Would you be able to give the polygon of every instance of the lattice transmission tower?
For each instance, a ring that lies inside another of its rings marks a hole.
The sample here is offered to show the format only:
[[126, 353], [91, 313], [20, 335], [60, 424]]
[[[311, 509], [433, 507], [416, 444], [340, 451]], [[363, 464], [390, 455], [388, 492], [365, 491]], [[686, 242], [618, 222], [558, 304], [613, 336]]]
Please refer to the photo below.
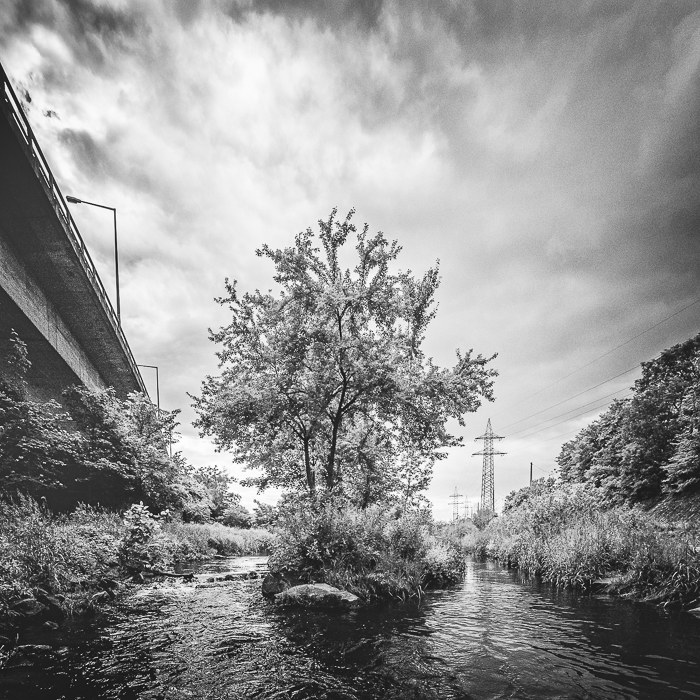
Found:
[[460, 493], [459, 495], [456, 487], [454, 493], [450, 498], [453, 504], [453, 520], [455, 521], [459, 519], [459, 512], [460, 500], [462, 496]]
[[495, 513], [494, 478], [494, 455], [504, 455], [504, 452], [494, 451], [493, 445], [493, 441], [503, 439], [503, 436], [498, 436], [493, 433], [490, 419], [488, 419], [486, 430], [484, 435], [475, 438], [475, 441], [480, 440], [484, 440], [484, 448], [480, 451], [472, 454], [477, 455], [483, 455], [482, 481], [481, 488], [481, 509], [490, 510], [491, 513]]

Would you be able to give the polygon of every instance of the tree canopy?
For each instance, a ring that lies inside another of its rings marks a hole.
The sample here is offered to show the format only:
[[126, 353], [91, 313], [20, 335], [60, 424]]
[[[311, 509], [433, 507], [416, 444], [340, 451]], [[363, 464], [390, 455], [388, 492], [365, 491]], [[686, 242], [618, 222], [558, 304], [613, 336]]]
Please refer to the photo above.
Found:
[[[442, 449], [462, 443], [445, 428], [449, 418], [463, 424], [463, 415], [478, 408], [482, 398], [491, 399], [494, 370], [486, 366], [491, 359], [457, 351], [457, 364], [449, 370], [438, 367], [421, 350], [426, 331], [436, 312], [435, 293], [439, 283], [437, 264], [418, 279], [408, 272], [390, 270], [401, 249], [396, 241], [389, 242], [381, 232], [371, 236], [367, 224], [359, 232], [351, 221], [354, 210], [340, 221], [334, 208], [328, 219], [319, 221], [318, 239], [310, 228], [298, 234], [292, 247], [274, 250], [266, 245], [255, 252], [273, 262], [278, 293], [256, 291], [239, 295], [235, 282], [226, 281], [226, 296], [217, 301], [231, 310], [231, 323], [210, 335], [219, 346], [220, 376], [205, 378], [200, 397], [193, 397], [201, 433], [213, 437], [218, 448], [232, 451], [235, 461], [259, 473], [247, 480], [262, 489], [272, 485], [297, 493], [344, 492], [363, 505], [400, 494], [410, 501], [426, 486], [434, 461], [444, 456]], [[353, 269], [341, 267], [340, 257], [351, 253], [342, 248], [354, 236], [356, 260]]]
[[589, 482], [604, 489], [610, 501], [634, 503], [651, 499], [666, 493], [677, 494], [700, 490], [700, 441], [698, 436], [700, 373], [700, 334], [662, 352], [658, 358], [642, 364], [642, 376], [635, 383], [632, 397], [615, 401], [610, 408], [563, 447], [558, 459], [562, 481], [570, 482]]

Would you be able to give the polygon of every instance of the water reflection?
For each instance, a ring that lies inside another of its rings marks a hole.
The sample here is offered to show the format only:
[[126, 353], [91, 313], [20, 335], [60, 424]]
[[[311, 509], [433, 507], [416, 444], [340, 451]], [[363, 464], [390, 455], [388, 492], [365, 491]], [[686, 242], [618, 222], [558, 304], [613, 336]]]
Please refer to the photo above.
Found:
[[278, 610], [261, 596], [259, 580], [209, 581], [227, 572], [240, 573], [264, 566], [264, 559], [215, 561], [199, 572], [195, 583], [163, 583], [142, 589], [106, 616], [54, 632], [30, 631], [22, 642], [47, 646], [17, 652], [0, 674], [0, 698], [92, 699], [305, 698], [663, 698], [700, 697], [700, 622], [685, 613], [665, 614], [652, 607], [600, 598], [579, 596], [550, 590], [493, 564], [470, 562], [464, 584], [456, 589], [431, 593], [421, 605], [384, 606], [345, 613]]

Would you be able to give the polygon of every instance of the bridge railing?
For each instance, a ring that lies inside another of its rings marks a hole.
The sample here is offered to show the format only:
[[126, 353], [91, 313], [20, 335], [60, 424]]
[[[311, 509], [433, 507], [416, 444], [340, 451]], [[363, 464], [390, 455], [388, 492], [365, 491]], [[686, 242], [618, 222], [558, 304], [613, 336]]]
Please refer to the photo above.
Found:
[[131, 369], [143, 392], [147, 393], [144, 383], [123, 330], [94, 264], [49, 166], [34, 135], [30, 124], [12, 87], [4, 68], [0, 64], [0, 80], [2, 80], [2, 93], [0, 102], [20, 138], [26, 154], [54, 209], [70, 242], [113, 329], [121, 345]]

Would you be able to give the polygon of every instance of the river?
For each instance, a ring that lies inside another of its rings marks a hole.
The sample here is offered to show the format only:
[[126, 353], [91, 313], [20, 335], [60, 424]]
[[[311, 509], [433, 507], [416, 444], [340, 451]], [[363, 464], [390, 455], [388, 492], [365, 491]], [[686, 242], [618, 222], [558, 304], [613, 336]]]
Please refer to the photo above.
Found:
[[490, 563], [470, 561], [463, 585], [450, 590], [430, 592], [421, 604], [371, 607], [348, 613], [277, 610], [260, 595], [260, 580], [207, 581], [216, 575], [264, 568], [265, 558], [238, 558], [207, 564], [200, 568], [194, 583], [170, 582], [144, 586], [92, 620], [74, 621], [53, 632], [29, 629], [21, 640], [22, 645], [0, 672], [0, 698], [11, 700], [146, 699], [152, 700], [325, 698], [336, 700], [359, 698], [589, 699], [598, 698], [700, 698], [700, 620], [687, 613], [665, 612], [644, 604], [557, 591]]

